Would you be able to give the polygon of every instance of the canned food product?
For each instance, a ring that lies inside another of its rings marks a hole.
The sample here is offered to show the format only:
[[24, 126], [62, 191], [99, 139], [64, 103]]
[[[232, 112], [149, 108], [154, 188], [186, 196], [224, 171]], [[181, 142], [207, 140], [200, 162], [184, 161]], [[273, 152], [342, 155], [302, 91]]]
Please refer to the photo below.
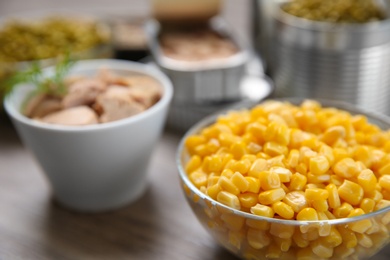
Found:
[[[211, 31], [221, 37], [222, 39], [230, 41], [232, 45], [236, 47], [236, 51], [225, 57], [212, 58], [208, 59], [194, 60], [178, 59], [164, 53], [161, 41], [161, 35], [165, 32], [157, 20], [151, 20], [147, 23], [146, 28], [149, 48], [156, 65], [169, 76], [173, 83], [175, 92], [173, 100], [173, 103], [185, 103], [198, 104], [214, 102], [223, 102], [239, 100], [240, 96], [239, 84], [244, 74], [245, 66], [248, 60], [249, 55], [248, 51], [229, 29], [227, 24], [222, 18], [216, 17], [211, 20], [204, 29]], [[192, 26], [189, 30], [194, 30]], [[179, 41], [183, 42], [185, 40], [181, 39]], [[195, 30], [199, 30], [198, 26]], [[170, 28], [169, 32], [173, 32]]]

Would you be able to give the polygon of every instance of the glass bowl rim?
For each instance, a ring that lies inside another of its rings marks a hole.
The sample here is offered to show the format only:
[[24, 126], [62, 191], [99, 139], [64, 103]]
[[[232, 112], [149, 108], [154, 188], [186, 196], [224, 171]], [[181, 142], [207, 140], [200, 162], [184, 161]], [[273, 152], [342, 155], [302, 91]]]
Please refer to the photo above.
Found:
[[333, 107], [339, 109], [344, 110], [353, 114], [360, 114], [365, 116], [369, 119], [372, 118], [386, 125], [390, 128], [390, 117], [383, 115], [364, 109], [343, 101], [338, 101], [326, 99], [310, 98], [268, 98], [256, 104], [247, 106], [241, 104], [237, 106], [218, 111], [204, 118], [190, 128], [181, 139], [177, 148], [175, 161], [178, 169], [180, 178], [189, 189], [203, 200], [210, 202], [214, 206], [220, 207], [230, 211], [235, 215], [254, 220], [293, 226], [318, 225], [333, 225], [346, 224], [375, 217], [387, 212], [390, 212], [390, 206], [368, 213], [361, 215], [348, 218], [341, 218], [326, 220], [317, 220], [309, 221], [289, 220], [272, 218], [260, 216], [232, 208], [221, 203], [213, 199], [199, 190], [189, 179], [184, 169], [182, 162], [182, 158], [185, 152], [185, 141], [189, 136], [198, 132], [205, 127], [215, 122], [218, 117], [230, 111], [240, 109], [248, 109], [268, 101], [282, 101], [289, 102], [293, 104], [299, 104], [305, 100], [313, 100], [318, 102], [323, 106], [321, 107], [329, 108]]

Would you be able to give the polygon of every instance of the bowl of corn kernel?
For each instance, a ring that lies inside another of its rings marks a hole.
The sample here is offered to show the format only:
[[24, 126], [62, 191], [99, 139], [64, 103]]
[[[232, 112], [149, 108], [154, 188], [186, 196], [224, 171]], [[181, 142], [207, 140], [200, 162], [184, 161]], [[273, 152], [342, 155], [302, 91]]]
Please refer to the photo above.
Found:
[[390, 128], [390, 118], [371, 113], [342, 102], [286, 99], [282, 100], [275, 99], [263, 102], [253, 107], [240, 108], [215, 114], [202, 120], [188, 131], [180, 142], [177, 153], [177, 162], [182, 187], [186, 198], [197, 218], [207, 231], [226, 249], [243, 259], [361, 259], [373, 256], [389, 242], [390, 234]]

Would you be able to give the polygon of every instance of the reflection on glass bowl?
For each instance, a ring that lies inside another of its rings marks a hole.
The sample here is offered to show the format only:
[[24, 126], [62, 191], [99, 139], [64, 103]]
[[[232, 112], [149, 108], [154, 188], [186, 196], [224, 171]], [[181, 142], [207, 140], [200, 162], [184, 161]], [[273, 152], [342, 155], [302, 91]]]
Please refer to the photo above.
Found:
[[[213, 199], [203, 191], [196, 187], [186, 172], [187, 163], [190, 157], [185, 144], [188, 137], [200, 133], [208, 126], [214, 124], [219, 116], [226, 114], [227, 110], [217, 114], [207, 117], [191, 128], [185, 135], [179, 144], [176, 161], [179, 171], [181, 186], [187, 201], [201, 224], [219, 244], [242, 259], [313, 259], [317, 258], [324, 259], [362, 259], [371, 257], [381, 250], [389, 241], [390, 235], [390, 206], [384, 207], [378, 210], [358, 216], [334, 219], [303, 221], [264, 217], [235, 209]], [[323, 100], [319, 101], [323, 107], [334, 107], [345, 110], [354, 115], [358, 114], [366, 116], [370, 122], [384, 129], [390, 129], [390, 119], [386, 117], [362, 110], [348, 104]], [[300, 104], [302, 100], [296, 99], [283, 99], [294, 104]]]

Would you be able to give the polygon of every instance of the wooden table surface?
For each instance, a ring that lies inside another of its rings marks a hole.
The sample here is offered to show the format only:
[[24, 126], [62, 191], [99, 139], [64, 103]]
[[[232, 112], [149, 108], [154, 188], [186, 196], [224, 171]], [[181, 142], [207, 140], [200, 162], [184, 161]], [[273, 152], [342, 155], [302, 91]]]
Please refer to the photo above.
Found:
[[64, 208], [53, 201], [49, 185], [33, 157], [22, 145], [11, 123], [5, 119], [3, 114], [0, 120], [0, 260], [39, 259], [39, 260], [50, 259], [181, 259], [237, 259], [217, 245], [198, 222], [185, 200], [179, 185], [178, 173], [174, 161], [176, 148], [181, 135], [166, 131], [163, 135], [153, 154], [149, 170], [149, 187], [143, 196], [135, 202], [117, 211], [95, 214], [77, 213]]
[[[147, 191], [139, 200], [117, 211], [97, 214], [86, 214], [73, 212], [58, 205], [52, 199], [50, 187], [33, 157], [22, 145], [12, 125], [2, 113], [0, 113], [0, 260], [24, 260], [67, 259], [71, 260], [86, 259], [156, 259], [231, 260], [238, 259], [216, 244], [200, 224], [186, 202], [179, 186], [179, 178], [174, 158], [181, 134], [165, 130], [154, 152], [148, 173], [149, 183]], [[95, 4], [92, 8], [98, 12], [111, 15], [115, 13], [126, 14], [138, 14], [148, 11], [147, 1], [135, 0], [90, 1], [82, 0], [37, 0], [33, 1], [13, 0], [11, 1], [0, 1], [0, 15], [33, 9], [62, 7], [89, 11], [91, 3]], [[248, 35], [248, 20], [245, 16], [248, 6], [248, 1], [226, 0], [225, 15], [239, 31], [244, 38]], [[390, 246], [372, 259], [390, 259]]]

